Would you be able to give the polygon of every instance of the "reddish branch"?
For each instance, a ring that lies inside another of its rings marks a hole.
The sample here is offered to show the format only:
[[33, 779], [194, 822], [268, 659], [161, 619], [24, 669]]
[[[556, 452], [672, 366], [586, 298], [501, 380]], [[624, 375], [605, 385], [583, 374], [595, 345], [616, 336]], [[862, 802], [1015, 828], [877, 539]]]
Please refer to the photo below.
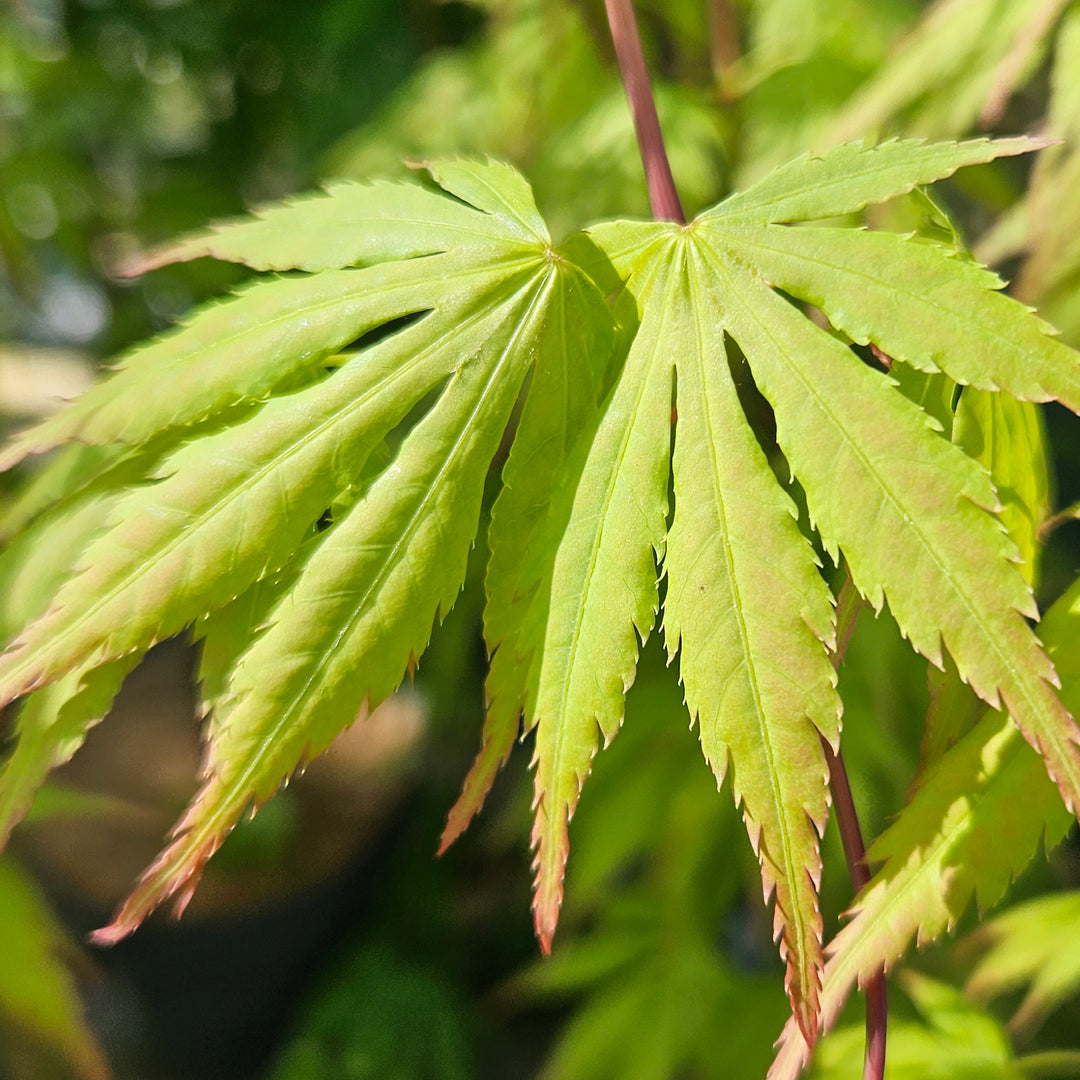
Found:
[[[857, 895], [869, 882], [870, 872], [866, 863], [864, 843], [848, 777], [841, 753], [833, 751], [826, 740], [821, 739], [829, 770], [831, 789], [836, 818], [854, 891]], [[863, 1080], [884, 1080], [888, 1010], [885, 972], [881, 969], [873, 975], [864, 988], [867, 1003], [865, 1048]], [[837, 599], [837, 643], [832, 658], [837, 669], [843, 661], [862, 603], [849, 573], [846, 577]]]
[[624, 86], [630, 105], [645, 173], [653, 218], [684, 223], [685, 218], [677, 192], [664, 144], [631, 0], [605, 0], [611, 34]]

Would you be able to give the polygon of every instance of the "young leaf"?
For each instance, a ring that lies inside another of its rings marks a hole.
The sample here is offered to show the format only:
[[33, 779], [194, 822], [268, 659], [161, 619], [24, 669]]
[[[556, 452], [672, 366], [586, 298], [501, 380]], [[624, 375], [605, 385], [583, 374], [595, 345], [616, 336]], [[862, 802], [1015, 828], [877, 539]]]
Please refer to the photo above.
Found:
[[989, 390], [1003, 390], [1017, 398], [1032, 401], [1058, 400], [1080, 413], [1080, 362], [1073, 351], [1050, 336], [1050, 328], [1032, 317], [1026, 307], [996, 291], [1005, 283], [984, 268], [959, 258], [941, 245], [890, 234], [847, 229], [729, 226], [719, 214], [714, 220], [724, 240], [776, 286], [821, 308], [834, 326], [859, 344], [873, 343], [890, 356], [928, 372], [943, 371], [957, 382]]
[[504, 484], [493, 508], [488, 537], [491, 554], [486, 579], [485, 636], [491, 655], [481, 750], [463, 785], [462, 795], [450, 812], [439, 850], [444, 852], [480, 808], [500, 766], [506, 762], [520, 728], [520, 713], [531, 690], [535, 694], [537, 660], [542, 647], [557, 542], [569, 513], [570, 478], [578, 475], [583, 450], [596, 427], [598, 389], [610, 349], [610, 326], [590, 321], [584, 294], [558, 292], [551, 302], [569, 305], [566, 311], [551, 310], [552, 321], [584, 339], [593, 334], [585, 363], [569, 348], [565, 336], [545, 335], [531, 377], [531, 384], [502, 478]]
[[715, 221], [728, 225], [766, 224], [817, 220], [851, 214], [953, 174], [959, 168], [1040, 149], [1048, 143], [1043, 139], [1023, 137], [998, 140], [979, 139], [958, 143], [927, 143], [920, 140], [890, 140], [875, 146], [865, 146], [860, 142], [846, 143], [816, 155], [805, 154], [780, 167], [744, 191], [733, 195], [699, 217], [702, 224]]
[[[396, 193], [433, 217], [429, 240], [411, 216], [399, 235], [383, 220], [364, 255], [365, 228], [349, 218], [327, 253], [302, 226], [354, 201], [378, 220], [390, 189], [342, 192], [220, 230], [214, 251], [259, 266], [326, 267], [306, 276], [261, 282], [154, 347], [160, 387], [144, 354], [59, 425], [24, 438], [23, 450], [70, 436], [160, 447], [152, 481], [127, 487], [72, 577], [0, 660], [0, 700], [58, 680], [68, 672], [119, 662], [206, 616], [205, 695], [214, 708], [204, 785], [168, 846], [99, 940], [116, 940], [170, 894], [183, 906], [203, 865], [247, 806], [265, 802], [301, 761], [397, 686], [458, 594], [488, 470], [530, 371], [532, 379], [492, 523], [485, 630], [493, 657], [484, 748], [446, 831], [449, 840], [475, 810], [517, 731], [519, 710], [536, 733], [536, 924], [548, 948], [562, 895], [569, 823], [598, 742], [617, 733], [639, 646], [657, 618], [657, 560], [666, 576], [665, 634], [714, 773], [730, 770], [774, 912], [797, 1022], [810, 1038], [816, 1030], [821, 921], [817, 912], [818, 838], [827, 804], [820, 736], [836, 744], [839, 708], [826, 649], [833, 635], [829, 593], [741, 408], [726, 361], [729, 334], [775, 412], [778, 441], [831, 555], [845, 554], [857, 586], [878, 608], [886, 599], [914, 647], [937, 662], [945, 649], [986, 702], [1004, 701], [1074, 806], [1080, 789], [1076, 725], [1052, 690], [1053, 670], [1024, 619], [1035, 610], [994, 510], [998, 500], [985, 470], [932, 430], [927, 414], [772, 288], [814, 296], [854, 338], [894, 345], [921, 366], [1037, 397], [1074, 399], [1076, 358], [991, 290], [997, 279], [923, 243], [829, 230], [790, 230], [775, 223], [852, 212], [973, 163], [1034, 148], [1032, 139], [933, 146], [844, 147], [793, 163], [688, 225], [616, 222], [593, 229], [588, 274], [632, 313], [615, 339], [600, 290], [549, 243], [525, 182], [506, 166], [450, 161], [429, 170], [448, 195]], [[964, 307], [1033, 351], [1028, 371], [1009, 350], [979, 366]], [[930, 273], [943, 302], [918, 326], [900, 326], [912, 274]], [[381, 471], [370, 462], [392, 432], [397, 456]], [[383, 327], [379, 340], [336, 357], [344, 342]], [[129, 407], [153, 385], [159, 395], [134, 422]], [[673, 390], [675, 512], [669, 519]], [[815, 261], [799, 234], [818, 240], [829, 257]], [[462, 212], [476, 228], [458, 243]]]
[[[668, 452], [665, 442], [673, 367], [679, 379], [675, 459], [676, 515], [668, 537], [666, 631], [670, 655], [679, 651], [690, 711], [700, 719], [703, 750], [720, 780], [732, 760], [733, 787], [762, 865], [765, 895], [776, 891], [776, 929], [789, 965], [787, 981], [794, 1008], [808, 1031], [814, 1030], [821, 929], [815, 893], [820, 864], [814, 827], [823, 828], [827, 808], [825, 764], [815, 728], [834, 742], [840, 705], [822, 642], [832, 638], [831, 601], [804, 540], [743, 415], [727, 368], [721, 329], [724, 314], [708, 285], [713, 272], [695, 243], [676, 227], [619, 225], [594, 228], [592, 235], [628, 279], [641, 313], [640, 325], [579, 483], [571, 516], [556, 562], [551, 612], [534, 717], [537, 727], [536, 913], [542, 941], [554, 930], [568, 845], [567, 826], [596, 748], [595, 722], [609, 742], [622, 718], [622, 700], [637, 661], [634, 633], [647, 634], [655, 614], [654, 555], [660, 553], [666, 502]], [[622, 477], [648, 477], [630, 496]]]
[[133, 490], [114, 510], [113, 527], [85, 552], [85, 570], [63, 586], [50, 612], [24, 635], [0, 662], [0, 696], [15, 697], [88, 658], [101, 663], [174, 634], [200, 615], [224, 605], [264, 574], [277, 570], [292, 554], [326, 508], [360, 473], [371, 452], [422, 396], [433, 389], [515, 311], [516, 286], [531, 279], [499, 266], [458, 278], [459, 293], [418, 323], [353, 356], [331, 376], [307, 389], [272, 399], [248, 419], [185, 445], [160, 466], [157, 483]]
[[[670, 316], [660, 307], [644, 314], [620, 376], [606, 403], [575, 484], [568, 494], [572, 506], [555, 554], [535, 695], [526, 704], [526, 724], [537, 728], [535, 748], [534, 909], [537, 930], [544, 948], [549, 948], [562, 898], [564, 873], [569, 845], [568, 826], [597, 748], [598, 732], [608, 743], [615, 735], [623, 717], [623, 697], [635, 674], [639, 635], [643, 640], [653, 628], [658, 606], [655, 560], [662, 550], [667, 509], [672, 384], [671, 361], [662, 341]], [[653, 236], [665, 227], [648, 226]]]
[[[500, 184], [513, 186], [513, 203], [499, 211], [489, 198], [480, 210], [409, 184], [342, 185], [336, 198], [301, 201], [274, 211], [272, 229], [264, 220], [223, 227], [221, 235], [230, 241], [222, 253], [258, 267], [326, 269], [324, 273], [259, 282], [229, 301], [207, 305], [179, 330], [131, 353], [119, 364], [117, 374], [93, 388], [76, 403], [18, 437], [0, 455], [0, 468], [8, 468], [27, 454], [40, 453], [74, 437], [88, 443], [143, 442], [165, 428], [191, 424], [290, 387], [290, 381], [319, 374], [328, 356], [370, 331], [398, 318], [459, 303], [463, 292], [476, 287], [473, 275], [488, 273], [499, 263], [529, 258], [529, 250], [544, 242], [520, 210], [520, 186], [508, 179], [507, 166], [463, 163], [447, 167], [447, 191], [478, 192], [483, 205], [484, 170], [500, 176]], [[321, 234], [305, 233], [314, 204], [345, 215], [344, 228], [329, 251], [319, 243]], [[212, 252], [198, 239], [163, 254], [155, 263]], [[424, 232], [426, 212], [432, 231]]]
[[671, 303], [679, 319], [679, 331], [668, 339], [676, 357], [678, 418], [674, 453], [675, 515], [669, 532], [664, 567], [669, 581], [664, 620], [669, 656], [680, 651], [680, 671], [692, 716], [698, 717], [703, 751], [720, 781], [731, 761], [733, 795], [743, 810], [754, 849], [761, 862], [766, 901], [776, 891], [774, 930], [787, 963], [787, 989], [805, 1031], [814, 1030], [822, 929], [816, 894], [821, 877], [817, 840], [827, 817], [827, 769], [817, 735], [838, 744], [840, 704], [835, 692], [835, 674], [820, 644], [834, 642], [831, 598], [796, 522], [794, 506], [777, 485], [769, 465], [743, 415], [727, 366], [723, 340], [715, 331], [726, 315], [709, 286], [709, 262], [689, 243], [674, 270], [682, 277]]
[[251, 218], [218, 224], [134, 261], [127, 270], [138, 274], [164, 265], [205, 257], [242, 263], [261, 271], [303, 270], [313, 272], [420, 258], [453, 250], [458, 255], [486, 252], [490, 248], [491, 224], [468, 203], [451, 200], [419, 185], [378, 180], [367, 183], [341, 182], [328, 185], [325, 193], [293, 199], [254, 211]]

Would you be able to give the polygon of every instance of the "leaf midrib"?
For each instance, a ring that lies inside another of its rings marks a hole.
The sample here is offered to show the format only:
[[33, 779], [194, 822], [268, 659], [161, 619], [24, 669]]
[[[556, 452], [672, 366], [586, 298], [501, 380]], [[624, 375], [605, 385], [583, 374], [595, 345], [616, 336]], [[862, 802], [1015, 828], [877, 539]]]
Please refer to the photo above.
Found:
[[[760, 744], [764, 748], [774, 809], [780, 822], [785, 869], [773, 883], [774, 901], [779, 909], [779, 884], [786, 876], [793, 900], [798, 893], [795, 877], [802, 865], [794, 856], [787, 802], [778, 784], [776, 758], [752, 654], [731, 545], [721, 541], [718, 545], [725, 558], [728, 579], [738, 624], [743, 656], [743, 665], [750, 683]], [[711, 418], [711, 407], [703, 370], [700, 377], [701, 395], [708, 435], [706, 439], [713, 468], [712, 473], [714, 480], [720, 476]], [[697, 270], [698, 258], [688, 259], [684, 256], [692, 310], [695, 314], [700, 311], [701, 282]], [[809, 955], [803, 921], [797, 913], [801, 905], [796, 904], [785, 924], [794, 928], [798, 957], [805, 961]], [[722, 537], [728, 536], [726, 509], [720, 484], [711, 485]], [[700, 318], [694, 317], [694, 328], [698, 343], [697, 355], [699, 367], [703, 367], [704, 346]], [[810, 992], [813, 982], [800, 977], [803, 1003], [808, 1006], [814, 995]], [[763, 834], [759, 832], [757, 857], [764, 862]], [[788, 972], [797, 967], [801, 977], [804, 968], [788, 959]], [[698, 256], [700, 244], [693, 243], [694, 256]], [[745, 809], [747, 800], [744, 793], [742, 801]]]

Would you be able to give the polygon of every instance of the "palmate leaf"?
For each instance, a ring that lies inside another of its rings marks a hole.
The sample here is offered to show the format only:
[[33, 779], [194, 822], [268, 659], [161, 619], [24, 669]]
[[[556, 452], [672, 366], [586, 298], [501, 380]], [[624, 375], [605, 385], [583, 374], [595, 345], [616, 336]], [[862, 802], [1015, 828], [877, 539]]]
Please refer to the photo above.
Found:
[[[823, 828], [826, 814], [826, 768], [815, 728], [835, 743], [839, 710], [832, 669], [821, 643], [832, 637], [831, 601], [811, 553], [740, 409], [718, 329], [725, 315], [708, 286], [711, 270], [702, 252], [676, 229], [661, 225], [647, 229], [638, 248], [615, 259], [642, 308], [641, 324], [615, 396], [637, 389], [635, 426], [651, 422], [649, 490], [655, 522], [666, 509], [668, 447], [665, 439], [674, 373], [678, 380], [674, 470], [676, 508], [667, 540], [663, 566], [669, 581], [664, 624], [670, 656], [681, 650], [681, 672], [691, 713], [699, 719], [703, 751], [721, 780], [731, 760], [735, 798], [743, 805], [754, 846], [761, 858], [766, 897], [777, 890], [776, 928], [789, 963], [788, 985], [792, 1000], [808, 1028], [815, 1013], [821, 930], [814, 888], [821, 872], [814, 830]], [[591, 571], [585, 588], [605, 591], [605, 602], [626, 604], [616, 590], [624, 586], [623, 569], [615, 555], [632, 542], [645, 559], [637, 571], [648, 585], [660, 534], [624, 537], [607, 525], [623, 521], [642, 504], [640, 485], [631, 501], [614, 490], [591, 542]], [[587, 592], [581, 612], [571, 610], [578, 648], [595, 652], [610, 645], [600, 626], [595, 626]], [[557, 700], [545, 711], [542, 696], [539, 709], [537, 793], [546, 800], [552, 790], [544, 775], [545, 729], [559, 706], [569, 718], [581, 709]], [[544, 897], [545, 852], [563, 845], [546, 818], [538, 835], [540, 896]], [[593, 230], [600, 247], [612, 247], [620, 232], [618, 225]], [[617, 684], [609, 688], [609, 715], [621, 716], [621, 689]], [[583, 739], [576, 775], [583, 779], [593, 745]], [[624, 424], [626, 453], [632, 452], [633, 428]], [[629, 406], [618, 410], [614, 400], [608, 416], [634, 415]], [[572, 811], [577, 790], [560, 795]], [[647, 633], [651, 621], [646, 614], [636, 626]], [[611, 488], [600, 484], [601, 501]], [[622, 656], [633, 658], [631, 641]], [[600, 725], [608, 739], [615, 731]]]
[[[923, 415], [841, 345], [777, 298], [751, 263], [744, 237], [771, 236], [770, 221], [841, 213], [911, 187], [911, 176], [950, 172], [964, 160], [994, 152], [983, 142], [960, 147], [912, 147], [914, 161], [905, 175], [896, 143], [871, 152], [851, 147], [795, 163], [682, 230], [678, 226], [617, 223], [590, 230], [637, 298], [641, 322], [625, 366], [604, 410], [559, 548], [535, 709], [526, 716], [537, 724], [536, 912], [542, 940], [550, 936], [561, 893], [570, 821], [600, 735], [610, 741], [622, 719], [621, 695], [633, 676], [637, 642], [651, 627], [658, 601], [650, 565], [664, 543], [668, 454], [663, 444], [673, 367], [679, 372], [674, 515], [663, 563], [669, 580], [664, 622], [671, 652], [681, 648], [681, 669], [692, 713], [699, 716], [705, 753], [721, 777], [730, 753], [751, 836], [762, 860], [766, 892], [777, 891], [777, 929], [789, 962], [788, 984], [798, 1020], [813, 1033], [820, 930], [813, 889], [818, 847], [811, 826], [825, 820], [824, 766], [814, 728], [832, 739], [837, 717], [822, 647], [832, 634], [810, 551], [789, 525], [761, 455], [736, 434], [742, 422], [725, 368], [724, 329], [739, 343], [777, 416], [778, 435], [827, 545], [848, 555], [856, 583], [877, 607], [886, 597], [914, 646], [939, 662], [942, 636], [976, 690], [993, 702], [1007, 689], [1021, 702], [1033, 738], [1048, 746], [1067, 797], [1076, 803], [1080, 785], [1075, 725], [1048, 685], [1054, 674], [1021, 614], [1034, 608], [999, 524], [984, 512], [998, 503], [984, 471], [930, 430]], [[964, 355], [966, 320], [942, 317], [923, 328], [932, 355]], [[1039, 347], [1060, 391], [1075, 378], [1075, 355], [1040, 333]], [[999, 283], [979, 270], [956, 274], [960, 313]], [[1039, 396], [1006, 355], [984, 377]], [[1001, 318], [1030, 324], [1024, 308], [1001, 297]], [[850, 258], [866, 273], [883, 273], [858, 262], [862, 234], [854, 234]], [[845, 281], [836, 292], [854, 308], [857, 289]], [[890, 319], [870, 306], [873, 332]], [[1028, 655], [1022, 671], [1015, 663], [1018, 649]], [[844, 183], [844, 161], [857, 179]]]
[[[608, 324], [602, 300], [587, 280], [553, 255], [546, 238], [527, 235], [541, 221], [529, 207], [527, 186], [507, 167], [462, 162], [443, 165], [438, 176], [459, 199], [472, 198], [482, 210], [442, 196], [430, 196], [470, 216], [475, 233], [487, 235], [487, 255], [476, 256], [469, 247], [451, 268], [439, 256], [374, 267], [389, 272], [409, 270], [431, 311], [410, 327], [350, 356], [329, 357], [336, 371], [306, 388], [277, 396], [231, 425], [215, 428], [170, 455], [156, 470], [157, 483], [131, 486], [109, 509], [111, 527], [85, 549], [78, 573], [65, 584], [34, 632], [8, 653], [23, 691], [70, 670], [129, 656], [232, 600], [264, 576], [296, 557], [314, 524], [341, 493], [360, 483], [372, 452], [421, 397], [447, 383], [439, 402], [388, 473], [408, 497], [406, 460], [425, 470], [424, 433], [438, 422], [436, 442], [461, 440], [473, 407], [483, 438], [479, 455], [462, 443], [463, 458], [472, 469], [469, 501], [479, 489], [493, 448], [546, 324], [541, 317], [551, 297], [570, 292], [588, 335]], [[302, 308], [274, 325], [235, 323], [233, 340], [213, 356], [225, 382], [262, 356], [289, 358], [312, 349], [310, 313]], [[365, 270], [331, 270], [338, 282], [355, 273], [349, 308], [339, 308], [316, 347], [322, 363], [338, 343], [403, 314], [399, 293], [385, 294]], [[199, 383], [206, 360], [204, 321], [215, 321], [228, 304], [215, 308], [163, 343], [179, 383]], [[234, 226], [232, 251], [258, 265], [265, 240], [258, 223]], [[124, 370], [98, 390], [99, 401], [127, 402], [138, 389]], [[573, 356], [604, 352], [604, 343], [580, 342], [578, 325], [564, 329], [564, 346]], [[72, 430], [95, 427], [102, 410], [75, 404]], [[317, 292], [326, 274], [264, 283], [273, 294], [283, 283]], [[420, 612], [429, 625], [439, 601], [448, 608], [457, 584]], [[408, 648], [397, 669], [381, 668], [381, 677], [396, 684], [408, 663]], [[303, 262], [305, 238], [294, 231], [290, 261]], [[357, 227], [353, 257], [361, 259], [365, 230]], [[388, 555], [416, 557], [408, 545], [390, 546]], [[362, 690], [354, 708], [336, 721], [338, 728], [352, 718], [365, 695]], [[259, 301], [259, 286], [231, 304]], [[165, 372], [156, 390], [178, 391]], [[441, 491], [449, 485], [447, 476], [426, 477]], [[438, 504], [421, 502], [425, 525]], [[126, 438], [125, 428], [111, 431], [110, 438]], [[499, 373], [494, 392], [485, 378]], [[351, 515], [362, 526], [364, 511]], [[390, 504], [404, 503], [391, 491]]]
[[[442, 853], [464, 829], [483, 802], [499, 767], [506, 762], [520, 729], [519, 718], [530, 688], [535, 682], [553, 570], [555, 545], [568, 517], [568, 479], [578, 473], [582, 453], [595, 429], [598, 389], [608, 354], [607, 340], [598, 341], [584, 363], [574, 356], [563, 337], [546, 335], [532, 373], [532, 385], [502, 477], [504, 485], [493, 509], [489, 535], [490, 559], [486, 581], [485, 638], [493, 651], [487, 683], [488, 706], [482, 736], [482, 749], [464, 783], [462, 796], [452, 809], [439, 846]], [[566, 311], [555, 322], [570, 326], [585, 314]], [[558, 301], [576, 303], [577, 297], [560, 295]]]
[[[211, 253], [265, 269], [301, 268], [305, 274], [261, 281], [139, 353], [90, 396], [18, 440], [8, 460], [72, 437], [134, 453], [142, 471], [114, 496], [105, 530], [82, 549], [76, 570], [0, 659], [0, 701], [55, 684], [69, 671], [102, 672], [195, 622], [204, 638], [204, 698], [213, 710], [203, 785], [165, 849], [99, 940], [117, 940], [169, 895], [183, 907], [204, 864], [247, 807], [266, 801], [295, 767], [398, 685], [461, 588], [488, 470], [524, 387], [528, 387], [492, 519], [485, 632], [492, 659], [483, 750], [443, 836], [448, 843], [475, 811], [520, 727], [535, 729], [535, 919], [542, 946], [550, 947], [563, 890], [570, 821], [599, 743], [617, 734], [639, 649], [659, 613], [658, 564], [667, 581], [663, 631], [716, 778], [729, 773], [770, 896], [797, 1026], [811, 1039], [818, 1028], [821, 939], [818, 838], [828, 806], [822, 739], [837, 744], [840, 707], [827, 651], [833, 640], [831, 595], [741, 406], [727, 357], [734, 341], [776, 415], [777, 439], [830, 554], [844, 553], [858, 589], [878, 608], [886, 600], [914, 647], [937, 663], [945, 650], [984, 701], [1005, 703], [1072, 805], [1080, 804], [1078, 729], [1052, 688], [1055, 673], [1024, 618], [1036, 613], [1009, 541], [992, 513], [999, 501], [984, 469], [936, 432], [928, 415], [834, 336], [809, 320], [773, 287], [815, 301], [839, 329], [927, 369], [1025, 397], [1080, 406], [1076, 356], [1053, 341], [1022, 306], [996, 294], [997, 278], [922, 241], [783, 224], [851, 213], [972, 164], [1040, 146], [1023, 138], [998, 143], [852, 145], [793, 162], [688, 225], [616, 222], [595, 227], [587, 240], [554, 252], [524, 180], [506, 166], [459, 161], [430, 167], [439, 192], [413, 185], [344, 186], [183, 243], [155, 260]], [[927, 274], [935, 302], [910, 309], [913, 279]], [[397, 450], [385, 467], [375, 457], [389, 435]], [[340, 351], [373, 329], [379, 339]]]

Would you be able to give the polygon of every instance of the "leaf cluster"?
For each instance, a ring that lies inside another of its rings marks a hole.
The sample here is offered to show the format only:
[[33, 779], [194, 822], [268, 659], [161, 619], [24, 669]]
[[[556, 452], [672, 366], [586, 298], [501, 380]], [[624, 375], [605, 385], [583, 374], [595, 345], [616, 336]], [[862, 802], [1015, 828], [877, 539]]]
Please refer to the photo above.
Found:
[[[182, 911], [205, 864], [235, 824], [412, 671], [462, 586], [494, 458], [505, 455], [487, 530], [485, 637], [491, 658], [482, 748], [444, 831], [444, 848], [468, 825], [519, 735], [533, 733], [535, 923], [547, 951], [559, 917], [572, 819], [598, 747], [616, 738], [641, 645], [657, 624], [717, 785], [729, 775], [772, 912], [794, 1020], [776, 1069], [799, 1064], [822, 1023], [831, 1024], [852, 983], [953, 924], [972, 893], [992, 903], [1043, 836], [1058, 837], [1080, 801], [1076, 684], [1060, 685], [1048, 652], [1072, 664], [1071, 597], [1037, 639], [1031, 628], [1034, 535], [1046, 486], [1008, 473], [1009, 459], [994, 456], [995, 431], [1040, 433], [1020, 402], [1056, 400], [1080, 412], [1080, 362], [988, 272], [947, 246], [917, 236], [811, 224], [856, 213], [971, 165], [1038, 148], [1038, 140], [853, 144], [794, 160], [684, 225], [629, 221], [604, 222], [556, 247], [522, 176], [497, 162], [455, 159], [428, 164], [426, 180], [343, 183], [180, 241], [135, 269], [206, 256], [242, 263], [262, 275], [231, 298], [205, 306], [176, 330], [122, 357], [111, 377], [4, 449], [1, 464], [56, 450], [7, 513], [0, 575], [9, 598], [0, 697], [23, 701], [16, 745], [0, 776], [0, 835], [8, 836], [48, 772], [71, 755], [137, 660], [155, 643], [192, 626], [202, 646], [200, 678], [208, 727], [203, 783], [162, 852], [97, 941], [117, 941], [170, 896]], [[886, 604], [915, 651], [954, 672], [991, 711], [945, 709], [927, 737], [924, 773], [912, 802], [874, 850], [884, 864], [824, 960], [819, 843], [829, 809], [825, 745], [839, 747], [841, 706], [833, 663], [838, 635], [827, 567], [841, 566], [874, 610]], [[988, 844], [1021, 791], [1029, 806], [1011, 844]], [[747, 418], [752, 391], [767, 401], [776, 437]], [[965, 386], [954, 422], [950, 387]]]

